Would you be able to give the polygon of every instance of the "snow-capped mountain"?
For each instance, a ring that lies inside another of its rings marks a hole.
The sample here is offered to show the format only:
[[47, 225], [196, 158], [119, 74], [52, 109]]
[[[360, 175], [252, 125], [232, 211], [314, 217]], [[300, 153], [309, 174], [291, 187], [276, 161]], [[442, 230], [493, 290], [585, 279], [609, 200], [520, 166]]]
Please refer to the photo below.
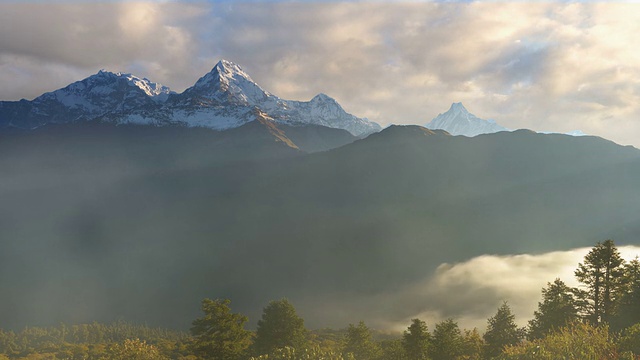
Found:
[[[424, 126], [433, 130], [444, 130], [453, 135], [461, 135], [471, 137], [482, 134], [486, 134], [513, 130], [504, 127], [500, 125], [493, 120], [484, 120], [468, 112], [461, 102], [457, 102], [452, 104], [447, 112], [440, 114]], [[565, 133], [543, 131], [535, 131], [542, 134], [560, 134], [572, 136], [586, 136], [586, 134], [580, 130], [576, 130]]]
[[346, 130], [357, 136], [363, 136], [381, 130], [379, 125], [366, 119], [356, 117], [346, 112], [335, 100], [321, 93], [307, 102], [282, 99], [262, 89], [240, 66], [222, 59], [210, 72], [199, 79], [194, 85], [180, 94], [170, 97], [159, 112], [153, 113], [135, 112], [121, 121], [140, 123], [160, 119], [173, 123], [180, 123], [190, 126], [201, 126], [221, 130], [238, 127], [255, 119], [253, 108], [258, 108], [275, 122], [291, 125], [318, 125]]
[[493, 133], [503, 131], [508, 131], [510, 130], [498, 124], [493, 120], [484, 120], [468, 112], [461, 102], [453, 103], [447, 112], [440, 114], [425, 125], [427, 128], [435, 130], [438, 129], [444, 130], [453, 135], [461, 135], [471, 137], [481, 134]]
[[97, 120], [103, 122], [128, 123], [158, 125], [179, 125], [224, 130], [238, 127], [256, 119], [256, 108], [275, 122], [291, 125], [318, 125], [346, 130], [357, 136], [363, 136], [381, 130], [380, 126], [374, 122], [348, 114], [335, 100], [321, 93], [308, 102], [284, 100], [262, 89], [240, 66], [222, 59], [211, 71], [202, 77], [191, 87], [179, 94], [173, 93], [166, 87], [129, 74], [113, 73], [103, 71], [56, 91], [42, 95], [32, 101], [22, 100], [18, 102], [0, 102], [0, 126], [11, 126], [23, 128], [34, 128], [50, 122], [56, 123]]
[[102, 70], [97, 73], [82, 80], [72, 83], [64, 88], [43, 94], [32, 101], [22, 100], [18, 102], [0, 102], [0, 126], [12, 126], [22, 128], [34, 128], [49, 123], [61, 123], [79, 121], [89, 121], [108, 114], [114, 115], [123, 114], [135, 109], [152, 108], [164, 102], [172, 92], [168, 87], [125, 73], [114, 73]]

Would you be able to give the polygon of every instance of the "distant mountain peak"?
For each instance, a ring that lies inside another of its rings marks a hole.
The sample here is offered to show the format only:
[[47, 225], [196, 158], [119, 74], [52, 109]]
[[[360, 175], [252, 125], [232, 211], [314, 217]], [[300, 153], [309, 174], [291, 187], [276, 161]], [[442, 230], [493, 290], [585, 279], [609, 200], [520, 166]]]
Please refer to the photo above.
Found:
[[461, 135], [471, 137], [481, 134], [492, 133], [503, 131], [508, 131], [508, 129], [498, 124], [492, 120], [487, 120], [479, 118], [468, 111], [461, 102], [453, 102], [448, 111], [440, 114], [426, 125], [427, 128], [444, 130], [453, 135]]
[[463, 102], [454, 102], [448, 111], [456, 112], [461, 113], [469, 114], [468, 110], [466, 109], [462, 103]]

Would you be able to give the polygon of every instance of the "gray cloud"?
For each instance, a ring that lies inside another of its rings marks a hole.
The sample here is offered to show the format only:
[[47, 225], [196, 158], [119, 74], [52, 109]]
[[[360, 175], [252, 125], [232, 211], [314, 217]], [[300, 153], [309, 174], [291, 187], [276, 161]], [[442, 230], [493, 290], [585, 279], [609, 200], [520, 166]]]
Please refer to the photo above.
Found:
[[422, 2], [406, 3], [372, 2], [333, 3], [231, 2], [198, 3], [184, 2], [118, 2], [98, 4], [79, 2], [62, 4], [0, 4], [0, 82], [0, 99], [31, 98], [104, 68], [132, 72], [170, 86], [179, 92], [192, 84], [222, 57], [240, 63], [262, 87], [284, 98], [305, 100], [322, 91], [336, 98], [350, 112], [385, 124], [396, 123], [424, 124], [455, 101], [463, 101], [471, 111], [484, 118], [493, 118], [509, 127], [563, 132], [578, 129], [623, 143], [639, 146], [640, 88], [636, 80], [640, 75], [640, 50], [632, 45], [640, 28], [640, 5], [619, 3], [568, 3]]

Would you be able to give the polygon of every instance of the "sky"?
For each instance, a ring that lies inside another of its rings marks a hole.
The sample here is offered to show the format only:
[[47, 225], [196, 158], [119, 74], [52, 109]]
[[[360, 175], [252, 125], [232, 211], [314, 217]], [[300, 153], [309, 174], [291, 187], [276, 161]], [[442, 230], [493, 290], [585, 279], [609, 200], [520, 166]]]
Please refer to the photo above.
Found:
[[386, 124], [425, 124], [455, 102], [462, 101], [469, 111], [482, 118], [496, 120], [505, 127], [560, 132], [578, 130], [640, 148], [640, 47], [635, 46], [640, 28], [640, 4], [631, 2], [418, 2], [370, 1], [336, 2], [308, 1], [289, 2], [273, 1], [165, 1], [146, 2], [124, 1], [0, 1], [0, 100], [32, 99], [104, 69], [131, 73], [163, 84], [180, 93], [224, 58], [240, 65], [266, 90], [285, 99], [306, 100], [321, 92], [334, 97], [349, 113]]

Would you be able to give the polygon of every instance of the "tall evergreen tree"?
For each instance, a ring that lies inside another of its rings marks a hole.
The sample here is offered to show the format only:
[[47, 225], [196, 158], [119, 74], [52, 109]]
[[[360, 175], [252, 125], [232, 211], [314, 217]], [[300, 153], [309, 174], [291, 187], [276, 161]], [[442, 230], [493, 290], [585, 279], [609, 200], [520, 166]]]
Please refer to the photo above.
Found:
[[346, 355], [351, 354], [355, 360], [374, 360], [379, 358], [381, 354], [381, 350], [377, 344], [372, 339], [371, 333], [369, 329], [362, 320], [357, 326], [350, 324], [346, 335], [346, 340], [343, 352]]
[[486, 357], [489, 358], [495, 357], [500, 355], [505, 347], [509, 345], [515, 345], [520, 341], [521, 335], [519, 330], [515, 322], [515, 317], [512, 313], [510, 308], [505, 301], [498, 309], [496, 314], [492, 317], [488, 319], [488, 327], [483, 337], [486, 343], [485, 350]]
[[558, 278], [552, 283], [547, 283], [547, 287], [542, 289], [542, 302], [538, 302], [538, 308], [534, 313], [534, 318], [529, 321], [529, 328], [528, 335], [531, 340], [544, 337], [550, 332], [566, 326], [578, 318], [578, 306], [572, 289]]
[[428, 352], [430, 340], [430, 335], [426, 324], [424, 321], [417, 319], [413, 319], [411, 324], [403, 334], [402, 340], [402, 344], [408, 359], [411, 360], [424, 360], [428, 359]]
[[194, 320], [192, 324], [191, 332], [194, 337], [192, 348], [195, 354], [201, 357], [214, 360], [231, 360], [240, 359], [245, 353], [251, 342], [251, 332], [244, 329], [244, 325], [248, 320], [246, 316], [232, 313], [229, 306], [230, 300], [219, 300], [204, 299], [202, 302], [202, 310], [205, 315], [204, 317]]
[[448, 360], [455, 359], [462, 354], [463, 340], [458, 324], [452, 319], [448, 319], [436, 324], [433, 332], [432, 341], [432, 345], [430, 353], [433, 360]]
[[623, 269], [624, 261], [621, 256], [612, 239], [597, 243], [585, 257], [584, 262], [579, 264], [575, 274], [577, 280], [583, 284], [587, 290], [580, 292], [588, 304], [586, 311], [586, 318], [594, 324], [599, 324], [603, 322], [608, 322], [615, 312], [616, 303], [624, 289], [624, 273]]
[[628, 263], [624, 267], [624, 278], [625, 290], [623, 295], [621, 296], [617, 312], [611, 321], [611, 327], [615, 330], [621, 330], [631, 326], [640, 322], [640, 261], [637, 256], [636, 258]]
[[307, 346], [307, 331], [304, 326], [304, 320], [297, 315], [294, 306], [286, 299], [282, 299], [277, 301], [272, 301], [264, 308], [261, 320], [258, 321], [253, 352], [257, 355], [269, 354], [275, 350], [286, 347], [291, 347], [295, 349], [301, 350]]

